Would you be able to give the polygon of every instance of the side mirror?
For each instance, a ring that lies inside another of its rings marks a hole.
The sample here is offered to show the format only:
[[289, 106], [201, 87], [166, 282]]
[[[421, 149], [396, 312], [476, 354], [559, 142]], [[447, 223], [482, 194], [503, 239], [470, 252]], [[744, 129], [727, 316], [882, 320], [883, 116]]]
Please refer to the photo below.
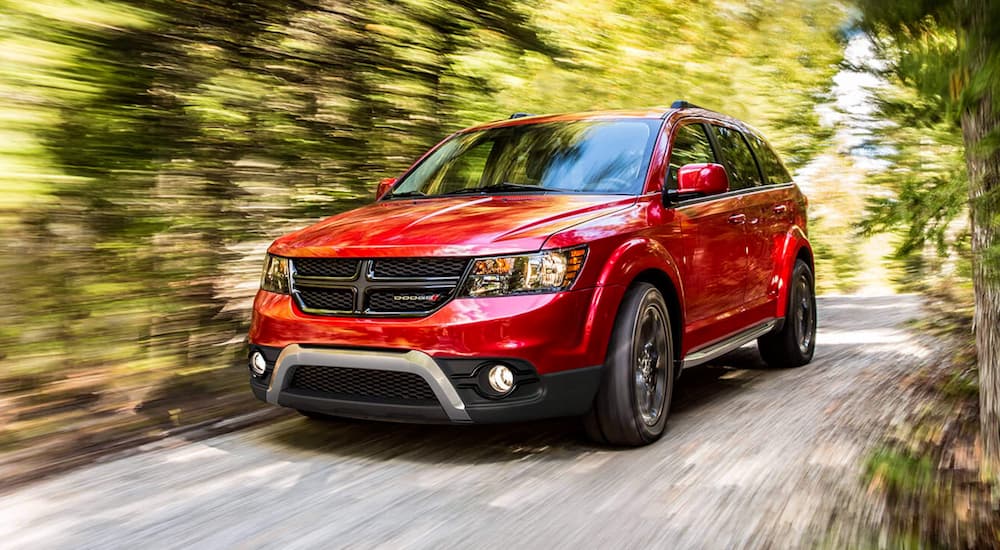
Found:
[[721, 164], [706, 163], [704, 164], [690, 164], [680, 167], [678, 171], [678, 184], [677, 195], [697, 194], [702, 196], [724, 193], [729, 190], [729, 180], [725, 169]]
[[376, 200], [380, 199], [394, 186], [397, 181], [397, 178], [394, 177], [390, 178], [385, 178], [381, 180], [378, 184], [376, 192]]

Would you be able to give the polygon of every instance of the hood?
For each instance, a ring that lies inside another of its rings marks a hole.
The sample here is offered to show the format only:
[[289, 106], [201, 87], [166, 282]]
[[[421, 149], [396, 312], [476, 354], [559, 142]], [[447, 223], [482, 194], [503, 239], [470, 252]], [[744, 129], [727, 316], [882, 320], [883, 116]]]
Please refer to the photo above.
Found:
[[607, 195], [508, 195], [448, 197], [411, 200], [392, 200], [374, 203], [327, 219], [276, 240], [269, 249], [270, 253], [291, 257], [480, 256], [539, 250], [551, 235], [566, 228], [627, 207], [635, 202], [635, 196]]

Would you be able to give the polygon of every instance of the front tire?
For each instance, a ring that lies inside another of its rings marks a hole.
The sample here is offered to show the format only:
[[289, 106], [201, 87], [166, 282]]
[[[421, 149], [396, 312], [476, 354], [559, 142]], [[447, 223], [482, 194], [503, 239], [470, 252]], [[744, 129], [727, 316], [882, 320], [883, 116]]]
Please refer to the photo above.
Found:
[[816, 303], [813, 272], [803, 260], [797, 260], [788, 287], [788, 298], [785, 319], [781, 330], [764, 335], [758, 339], [758, 348], [762, 358], [768, 366], [775, 368], [794, 368], [807, 364], [812, 360], [815, 349], [816, 321]]
[[663, 297], [656, 287], [647, 283], [640, 283], [631, 287], [626, 293], [615, 322], [603, 371], [603, 378], [592, 409], [585, 418], [585, 427], [589, 437], [597, 442], [626, 446], [639, 446], [651, 443], [659, 439], [664, 431], [670, 407], [675, 379], [675, 366], [670, 315]]

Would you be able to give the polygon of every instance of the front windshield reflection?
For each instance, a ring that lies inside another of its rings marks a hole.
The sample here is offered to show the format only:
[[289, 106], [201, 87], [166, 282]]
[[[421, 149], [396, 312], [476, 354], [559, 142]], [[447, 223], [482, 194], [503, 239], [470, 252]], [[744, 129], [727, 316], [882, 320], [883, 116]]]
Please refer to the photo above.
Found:
[[645, 119], [543, 123], [496, 128], [459, 134], [444, 144], [426, 159], [397, 186], [390, 197], [417, 197], [484, 193], [564, 192], [604, 194], [635, 194], [641, 191], [653, 144], [661, 121]]

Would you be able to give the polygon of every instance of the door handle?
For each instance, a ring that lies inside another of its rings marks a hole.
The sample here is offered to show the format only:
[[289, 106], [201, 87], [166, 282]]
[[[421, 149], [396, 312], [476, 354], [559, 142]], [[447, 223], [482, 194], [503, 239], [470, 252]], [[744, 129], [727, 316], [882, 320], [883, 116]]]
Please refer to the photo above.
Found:
[[728, 219], [729, 223], [734, 224], [744, 224], [746, 220], [746, 216], [743, 214], [732, 214]]
[[774, 206], [773, 210], [774, 214], [780, 215], [786, 213], [787, 209], [787, 206], [783, 204], [779, 204], [775, 206]]

